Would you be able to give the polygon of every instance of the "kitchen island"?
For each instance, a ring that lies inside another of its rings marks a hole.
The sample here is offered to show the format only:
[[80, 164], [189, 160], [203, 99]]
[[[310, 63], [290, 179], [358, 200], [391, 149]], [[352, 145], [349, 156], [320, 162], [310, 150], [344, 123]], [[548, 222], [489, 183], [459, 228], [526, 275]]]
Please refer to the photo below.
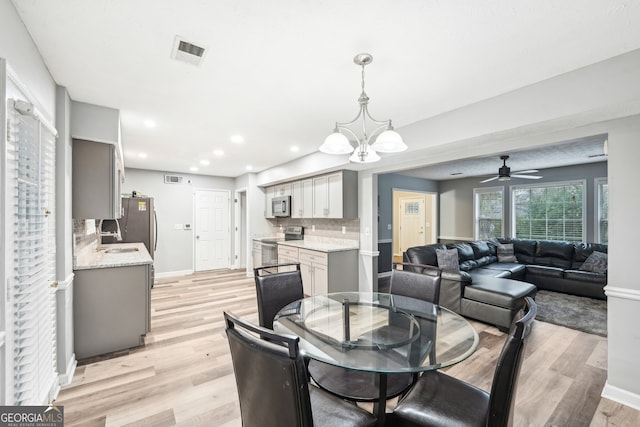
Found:
[[153, 261], [143, 243], [103, 244], [98, 251], [95, 245], [90, 245], [74, 255], [74, 348], [77, 360], [144, 345], [144, 336], [150, 329], [151, 268]]

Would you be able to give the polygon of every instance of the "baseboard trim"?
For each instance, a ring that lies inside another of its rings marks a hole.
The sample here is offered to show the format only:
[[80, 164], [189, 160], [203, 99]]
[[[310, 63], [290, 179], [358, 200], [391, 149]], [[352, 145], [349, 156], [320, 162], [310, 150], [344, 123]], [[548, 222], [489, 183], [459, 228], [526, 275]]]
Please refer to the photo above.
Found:
[[74, 354], [73, 354], [67, 366], [66, 370], [66, 374], [59, 375], [59, 383], [61, 387], [71, 384], [77, 365], [77, 361]]
[[181, 271], [166, 272], [160, 273], [156, 273], [155, 276], [156, 279], [168, 278], [176, 276], [186, 275], [193, 274], [195, 270], [183, 270]]
[[604, 387], [600, 396], [619, 403], [634, 409], [636, 410], [640, 410], [640, 395], [633, 393], [612, 385], [607, 382]]
[[361, 250], [359, 251], [360, 255], [371, 257], [378, 257], [380, 253], [379, 251], [371, 251], [365, 250]]

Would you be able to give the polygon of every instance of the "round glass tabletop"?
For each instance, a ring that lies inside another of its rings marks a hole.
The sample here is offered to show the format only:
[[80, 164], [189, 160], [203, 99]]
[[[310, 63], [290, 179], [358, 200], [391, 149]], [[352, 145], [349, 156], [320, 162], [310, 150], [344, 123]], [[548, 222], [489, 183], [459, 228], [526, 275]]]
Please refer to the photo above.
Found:
[[346, 368], [365, 371], [390, 373], [415, 372], [442, 368], [462, 361], [475, 351], [479, 341], [477, 332], [465, 319], [451, 311], [428, 302], [412, 298], [388, 294], [363, 292], [346, 292], [308, 297], [285, 306], [274, 318], [274, 330], [279, 333], [286, 333], [300, 336], [300, 352], [315, 360]]

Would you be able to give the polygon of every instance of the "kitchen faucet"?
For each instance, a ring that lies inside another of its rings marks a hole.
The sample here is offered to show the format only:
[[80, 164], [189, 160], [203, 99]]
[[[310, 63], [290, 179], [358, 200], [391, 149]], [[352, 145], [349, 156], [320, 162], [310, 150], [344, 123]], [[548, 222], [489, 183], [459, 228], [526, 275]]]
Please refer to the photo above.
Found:
[[113, 231], [107, 232], [102, 231], [102, 227], [103, 219], [100, 219], [98, 224], [96, 228], [96, 234], [97, 238], [96, 251], [100, 251], [102, 248], [102, 237], [107, 236], [114, 237], [118, 241], [122, 241], [121, 232], [118, 219], [115, 219], [117, 231]]

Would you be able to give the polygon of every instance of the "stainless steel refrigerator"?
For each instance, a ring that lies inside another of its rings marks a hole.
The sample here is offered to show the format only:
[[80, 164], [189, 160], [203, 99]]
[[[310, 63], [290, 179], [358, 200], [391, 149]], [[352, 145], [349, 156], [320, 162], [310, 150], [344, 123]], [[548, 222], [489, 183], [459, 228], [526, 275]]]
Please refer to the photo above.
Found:
[[[144, 243], [151, 257], [155, 260], [155, 253], [157, 246], [157, 237], [156, 216], [154, 206], [154, 199], [150, 197], [122, 197], [123, 216], [118, 220], [120, 226], [122, 241], [116, 241], [115, 238], [107, 237], [103, 237], [103, 243], [129, 243], [140, 242]], [[105, 220], [102, 227], [104, 231], [116, 231], [115, 221], [111, 220]]]

